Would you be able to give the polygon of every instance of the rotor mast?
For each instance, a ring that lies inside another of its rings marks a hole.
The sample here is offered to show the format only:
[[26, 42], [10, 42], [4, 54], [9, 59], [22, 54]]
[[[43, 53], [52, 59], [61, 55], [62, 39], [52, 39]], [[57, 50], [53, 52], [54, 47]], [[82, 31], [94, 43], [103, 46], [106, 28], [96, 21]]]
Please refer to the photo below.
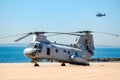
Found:
[[35, 33], [34, 34], [32, 42], [36, 41], [41, 42], [49, 42], [49, 40], [47, 40], [47, 36], [40, 34], [42, 33], [37, 32]]

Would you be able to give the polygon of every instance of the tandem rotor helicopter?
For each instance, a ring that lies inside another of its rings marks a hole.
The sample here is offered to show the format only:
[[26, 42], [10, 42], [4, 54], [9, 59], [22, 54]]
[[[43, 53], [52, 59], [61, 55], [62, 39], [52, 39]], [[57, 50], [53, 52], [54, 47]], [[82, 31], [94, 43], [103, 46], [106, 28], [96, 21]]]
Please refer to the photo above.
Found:
[[101, 17], [106, 16], [106, 13], [104, 13], [104, 14], [99, 12], [99, 13], [96, 14], [97, 17]]
[[[37, 62], [43, 59], [54, 60], [60, 62], [61, 62], [61, 66], [65, 66], [65, 63], [69, 63], [72, 64], [88, 66], [90, 65], [88, 59], [92, 56], [94, 55], [94, 50], [95, 50], [94, 46], [93, 35], [90, 33], [94, 33], [96, 31], [79, 31], [75, 32], [66, 33], [62, 32], [32, 32], [23, 34], [26, 35], [14, 41], [17, 42], [31, 35], [35, 35], [33, 37], [33, 39], [24, 50], [24, 54], [32, 60], [30, 61], [34, 63], [34, 66], [39, 66], [39, 64]], [[76, 38], [75, 43], [74, 43], [70, 45], [61, 44], [54, 42], [52, 42], [48, 40], [46, 35], [44, 34], [55, 34], [59, 35], [64, 34], [77, 36], [80, 38]], [[100, 33], [116, 36], [120, 36], [118, 35], [117, 35], [109, 33], [98, 32], [96, 33]]]

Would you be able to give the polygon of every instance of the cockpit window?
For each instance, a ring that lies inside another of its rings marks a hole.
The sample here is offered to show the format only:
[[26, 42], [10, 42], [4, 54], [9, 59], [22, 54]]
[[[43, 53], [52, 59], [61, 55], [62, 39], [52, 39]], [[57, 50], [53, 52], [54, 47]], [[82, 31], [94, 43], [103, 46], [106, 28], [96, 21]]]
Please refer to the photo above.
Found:
[[42, 45], [37, 43], [33, 46], [35, 47], [33, 48], [42, 49]]
[[37, 47], [37, 52], [40, 53], [41, 53], [42, 49], [42, 45], [40, 44], [36, 44], [35, 47]]
[[34, 44], [33, 43], [29, 43], [27, 47], [30, 47], [28, 48], [33, 47], [34, 47]]
[[38, 44], [38, 48], [41, 49], [42, 49], [42, 45], [40, 44]]
[[35, 45], [34, 48], [37, 48], [37, 45]]

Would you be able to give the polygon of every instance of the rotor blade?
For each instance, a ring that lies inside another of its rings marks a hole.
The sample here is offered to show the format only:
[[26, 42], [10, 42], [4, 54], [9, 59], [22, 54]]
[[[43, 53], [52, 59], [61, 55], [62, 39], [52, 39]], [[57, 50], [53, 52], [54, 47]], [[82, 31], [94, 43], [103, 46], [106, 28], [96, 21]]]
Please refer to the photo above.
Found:
[[[79, 34], [75, 33], [70, 33], [72, 32], [67, 33], [63, 32], [32, 32], [32, 34], [52, 34], [58, 35], [63, 34], [73, 35], [80, 36]], [[50, 35], [51, 36], [53, 35]], [[49, 36], [49, 35], [48, 35], [48, 36]]]
[[59, 35], [63, 35], [61, 34], [50, 34], [52, 35], [47, 35], [47, 37], [55, 36]]
[[85, 30], [87, 31], [83, 31], [71, 32], [74, 33], [91, 33], [92, 31]]
[[24, 38], [25, 38], [31, 35], [32, 33], [33, 35], [32, 31], [31, 33], [28, 33], [28, 34], [24, 36], [19, 38], [20, 39], [15, 40], [15, 42], [17, 42]]
[[20, 34], [7, 36], [1, 37], [0, 38], [1, 39], [10, 38], [8, 37], [13, 37], [21, 35], [25, 35], [26, 33], [22, 34]]
[[100, 32], [95, 31], [91, 31], [91, 32], [104, 34], [111, 35], [119, 37], [120, 35], [118, 35], [110, 33]]
[[99, 33], [104, 34], [111, 35], [119, 37], [120, 35], [118, 35], [110, 33], [101, 32], [95, 31], [79, 31], [75, 32], [72, 33]]
[[80, 35], [75, 33], [71, 33], [59, 32], [49, 32], [47, 33], [52, 33], [57, 35], [61, 34], [65, 34], [70, 35], [80, 36]]
[[63, 33], [57, 32], [47, 32], [51, 34], [46, 36], [48, 37], [54, 36], [63, 35]]

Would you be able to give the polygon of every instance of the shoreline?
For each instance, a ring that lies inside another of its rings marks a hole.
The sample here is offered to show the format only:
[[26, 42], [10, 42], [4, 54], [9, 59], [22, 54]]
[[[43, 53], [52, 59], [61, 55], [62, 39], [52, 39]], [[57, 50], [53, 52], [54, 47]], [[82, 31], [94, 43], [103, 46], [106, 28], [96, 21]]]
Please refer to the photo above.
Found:
[[[120, 58], [111, 58], [107, 57], [109, 58], [91, 58], [87, 60], [90, 62], [120, 62]], [[30, 63], [30, 61], [27, 61], [23, 62], [0, 62], [0, 64], [3, 63]], [[40, 61], [40, 63], [50, 63], [52, 61]]]
[[[92, 64], [97, 63], [99, 64], [104, 63], [102, 64], [107, 63], [120, 63], [120, 61], [89, 61], [89, 64]], [[34, 63], [28, 62], [3, 62], [5, 63], [0, 63], [0, 65], [4, 64], [2, 65], [7, 64], [30, 64], [34, 65]], [[36, 62], [39, 64], [63, 64], [60, 62]], [[65, 64], [80, 66], [84, 66], [83, 65], [79, 65], [66, 63]]]
[[51, 63], [39, 63], [40, 65], [40, 67], [34, 67], [34, 64], [32, 63], [0, 63], [0, 80], [56, 80], [54, 79], [59, 80], [81, 80], [79, 79], [84, 80], [120, 80], [120, 75], [119, 77], [120, 71], [120, 62], [90, 62], [90, 66], [84, 66], [74, 65], [66, 64], [66, 66], [61, 66], [61, 63], [55, 63], [57, 62], [53, 63], [55, 62]]

